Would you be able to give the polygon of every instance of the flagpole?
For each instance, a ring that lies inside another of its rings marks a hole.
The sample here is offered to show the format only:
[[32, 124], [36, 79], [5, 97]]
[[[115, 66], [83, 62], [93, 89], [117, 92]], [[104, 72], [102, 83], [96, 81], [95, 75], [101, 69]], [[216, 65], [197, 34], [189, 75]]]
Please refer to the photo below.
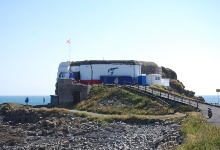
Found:
[[69, 64], [70, 66], [71, 56], [71, 39], [69, 39], [68, 41], [67, 39], [67, 44], [69, 44], [69, 59], [68, 62], [69, 60]]
[[71, 61], [71, 39], [69, 39], [70, 43], [69, 44], [69, 64]]

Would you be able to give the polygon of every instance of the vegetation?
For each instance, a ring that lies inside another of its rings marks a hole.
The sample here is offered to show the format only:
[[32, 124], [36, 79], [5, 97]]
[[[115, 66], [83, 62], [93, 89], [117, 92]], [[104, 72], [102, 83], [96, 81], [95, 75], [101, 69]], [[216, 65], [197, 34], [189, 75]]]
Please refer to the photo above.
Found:
[[26, 109], [30, 108], [33, 108], [33, 106], [29, 105], [24, 105], [16, 103], [5, 103], [0, 105], [0, 109], [4, 108], [11, 109], [23, 109], [28, 108]]
[[159, 90], [165, 92], [171, 92], [170, 89], [169, 89], [166, 87], [162, 85], [156, 84], [152, 85], [151, 84], [151, 88]]
[[168, 116], [164, 116], [144, 115], [92, 115], [88, 113], [90, 112], [84, 113], [86, 112], [77, 112], [76, 115], [80, 117], [86, 118], [91, 121], [97, 122], [103, 124], [122, 121], [122, 122], [129, 123], [145, 123], [143, 124], [158, 122], [165, 121], [175, 121], [179, 122], [182, 118], [186, 116], [185, 114], [175, 115], [170, 115], [172, 116], [166, 115]]
[[90, 92], [90, 96], [88, 99], [81, 102], [75, 106], [76, 109], [81, 110], [85, 110], [98, 113], [107, 114], [117, 114], [121, 115], [126, 114], [147, 115], [160, 115], [169, 114], [173, 113], [173, 110], [171, 110], [165, 106], [156, 102], [146, 97], [137, 95], [122, 89], [114, 86], [97, 85], [93, 86], [93, 87]]
[[220, 128], [215, 126], [213, 126], [207, 123], [206, 118], [200, 113], [195, 113], [195, 112], [189, 114], [189, 118], [184, 122], [182, 124], [182, 131], [185, 137], [185, 141], [184, 144], [178, 147], [177, 150], [184, 150], [188, 149], [193, 150], [215, 150], [220, 149]]
[[[81, 102], [74, 107], [69, 104], [65, 104], [59, 107], [66, 107], [64, 108], [44, 108], [37, 109], [39, 113], [45, 116], [58, 116], [70, 113], [66, 108], [72, 109], [72, 108], [105, 114], [110, 114], [108, 115], [92, 115], [86, 112], [82, 112], [76, 113], [77, 116], [99, 123], [103, 124], [107, 124], [112, 122], [116, 122], [120, 121], [128, 123], [148, 123], [159, 122], [165, 120], [179, 121], [184, 115], [173, 115], [165, 117], [161, 117], [160, 115], [169, 114], [173, 113], [174, 108], [180, 112], [194, 111], [194, 107], [182, 105], [182, 106], [170, 107], [173, 109], [170, 109], [146, 97], [137, 95], [117, 87], [114, 86], [96, 85], [91, 89], [90, 95], [88, 99]], [[181, 124], [182, 132], [185, 138], [184, 142], [181, 146], [177, 147], [177, 150], [193, 149], [204, 150], [209, 149], [211, 150], [220, 149], [220, 127], [213, 126], [207, 123], [206, 119], [201, 113], [197, 112], [187, 113], [189, 117]], [[8, 110], [13, 110], [24, 109], [30, 111], [34, 108], [28, 105], [22, 105], [14, 103], [7, 103], [0, 105], [0, 114], [4, 113]], [[155, 85], [154, 87], [164, 91], [169, 91], [166, 87]]]
[[151, 85], [151, 88], [157, 90], [168, 93], [170, 93], [177, 96], [181, 96], [187, 98], [188, 98], [190, 97], [186, 97], [184, 94], [180, 94], [176, 92], [171, 89], [164, 86], [163, 85], [155, 84], [156, 85]]
[[66, 114], [70, 113], [71, 112], [67, 109], [63, 108], [43, 108], [45, 107], [38, 109], [38, 112], [42, 114], [44, 116], [54, 116]]
[[[156, 84], [155, 85], [151, 85], [151, 88], [157, 90], [168, 93], [170, 93], [174, 95], [184, 97], [188, 99], [192, 99], [192, 95], [191, 97], [187, 97], [184, 93], [180, 94], [181, 93], [176, 92], [173, 90], [169, 88], [162, 85]], [[180, 86], [183, 84], [179, 83], [179, 87]], [[172, 80], [175, 81], [177, 80]]]
[[188, 112], [199, 111], [197, 109], [192, 106], [188, 105], [181, 105], [177, 106], [171, 106], [171, 108], [175, 110], [175, 113], [177, 111], [183, 113]]

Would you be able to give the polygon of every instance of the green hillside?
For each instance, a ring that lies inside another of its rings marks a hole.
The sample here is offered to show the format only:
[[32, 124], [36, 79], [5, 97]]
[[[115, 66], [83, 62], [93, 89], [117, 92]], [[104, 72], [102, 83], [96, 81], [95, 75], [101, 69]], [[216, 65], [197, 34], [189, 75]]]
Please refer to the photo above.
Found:
[[90, 95], [87, 100], [85, 100], [79, 103], [74, 107], [79, 110], [83, 110], [100, 113], [105, 114], [126, 114], [145, 115], [159, 115], [172, 114], [173, 110], [166, 107], [161, 104], [146, 97], [137, 95], [122, 89], [114, 86], [98, 85], [94, 85], [90, 92]]

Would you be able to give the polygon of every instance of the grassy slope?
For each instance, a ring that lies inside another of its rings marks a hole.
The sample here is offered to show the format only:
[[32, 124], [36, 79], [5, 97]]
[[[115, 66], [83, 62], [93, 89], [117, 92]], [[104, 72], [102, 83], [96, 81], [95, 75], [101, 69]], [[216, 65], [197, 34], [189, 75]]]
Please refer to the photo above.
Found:
[[185, 94], [180, 94], [172, 90], [167, 89], [166, 87], [158, 84], [154, 85], [151, 85], [151, 88], [155, 89], [168, 93], [170, 93], [177, 96], [181, 96], [186, 98], [191, 99], [191, 98], [184, 95]]
[[220, 149], [220, 128], [215, 126], [213, 126], [207, 123], [206, 118], [200, 113], [191, 113], [190, 112], [189, 117], [184, 123], [183, 121], [182, 125], [181, 125], [183, 133], [186, 139], [185, 138], [185, 143], [177, 148], [177, 150], [215, 150]]
[[171, 110], [164, 106], [146, 97], [140, 96], [137, 95], [116, 87], [101, 85], [96, 85], [91, 89], [89, 100], [85, 100], [76, 105], [75, 108], [79, 110], [85, 110], [99, 113], [108, 114], [125, 114], [130, 115], [128, 114], [143, 115], [162, 115], [169, 114], [173, 113], [173, 110]]

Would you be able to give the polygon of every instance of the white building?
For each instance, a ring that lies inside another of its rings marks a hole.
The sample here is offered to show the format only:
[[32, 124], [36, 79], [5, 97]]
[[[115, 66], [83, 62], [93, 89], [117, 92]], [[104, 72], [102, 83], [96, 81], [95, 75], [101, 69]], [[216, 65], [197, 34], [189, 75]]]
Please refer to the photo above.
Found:
[[[70, 66], [68, 62], [63, 62], [59, 65], [57, 77], [60, 78], [72, 78], [80, 80], [81, 83], [88, 84], [98, 84], [103, 82], [101, 77], [104, 77], [108, 79], [115, 77], [118, 77], [120, 82], [122, 83], [122, 79], [124, 81], [137, 82], [138, 75], [141, 73], [141, 67], [138, 63], [137, 61], [129, 60], [123, 60], [125, 61], [119, 60], [91, 60], [93, 61], [89, 61], [73, 62]], [[110, 80], [107, 81], [111, 82]]]
[[158, 74], [149, 74], [145, 77], [147, 78], [146, 81], [147, 85], [152, 85], [157, 84], [167, 86], [169, 86], [169, 79], [162, 79], [162, 76]]
[[[87, 61], [81, 61], [69, 63], [70, 62], [61, 62], [58, 68], [57, 78], [65, 79], [66, 78], [71, 78], [75, 80], [79, 81], [84, 84], [94, 84], [107, 83], [114, 84], [115, 77], [119, 79], [119, 84], [124, 84], [122, 83], [127, 82], [138, 83], [138, 76], [142, 75], [141, 70], [141, 66], [138, 61], [130, 60], [89, 60], [91, 61], [85, 60]], [[169, 79], [162, 79], [160, 74], [150, 74], [146, 75], [146, 81], [147, 85], [160, 84], [160, 85], [169, 86]]]

